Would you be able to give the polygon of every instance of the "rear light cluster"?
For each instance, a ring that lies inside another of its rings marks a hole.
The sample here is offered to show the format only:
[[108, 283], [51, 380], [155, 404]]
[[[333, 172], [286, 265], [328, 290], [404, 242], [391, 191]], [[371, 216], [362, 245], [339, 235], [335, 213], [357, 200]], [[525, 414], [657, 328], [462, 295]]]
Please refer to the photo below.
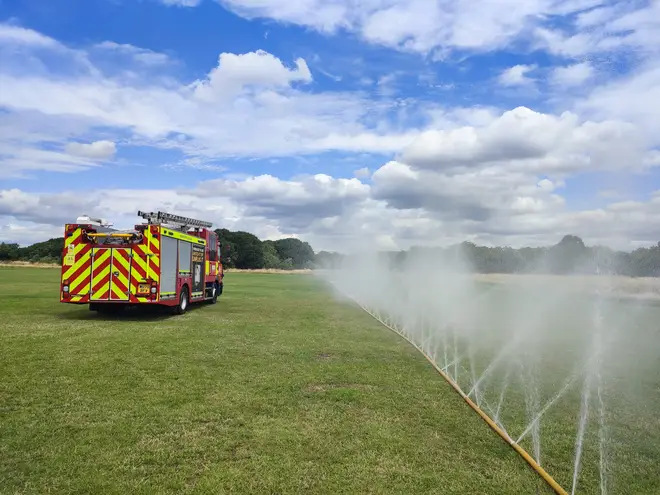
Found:
[[68, 293], [69, 291], [69, 280], [67, 279], [63, 281], [63, 285], [62, 290], [64, 293]]

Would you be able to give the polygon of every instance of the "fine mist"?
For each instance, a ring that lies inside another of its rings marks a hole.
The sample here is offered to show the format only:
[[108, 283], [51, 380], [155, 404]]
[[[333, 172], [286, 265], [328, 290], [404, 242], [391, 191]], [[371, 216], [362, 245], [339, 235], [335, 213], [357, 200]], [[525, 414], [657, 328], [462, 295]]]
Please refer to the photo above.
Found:
[[[648, 488], [648, 494], [660, 489], [660, 481], [647, 478], [660, 456], [660, 301], [637, 298], [624, 291], [613, 264], [603, 259], [588, 260], [589, 266], [574, 266], [575, 274], [556, 276], [541, 274], [545, 266], [532, 267], [528, 274], [503, 277], [478, 274], [459, 248], [441, 251], [414, 250], [402, 259], [366, 251], [344, 258], [339, 267], [320, 271], [339, 298], [351, 300], [413, 343], [437, 365], [515, 441], [525, 448], [569, 493], [620, 493], [633, 484]], [[591, 271], [591, 276], [576, 276]]]

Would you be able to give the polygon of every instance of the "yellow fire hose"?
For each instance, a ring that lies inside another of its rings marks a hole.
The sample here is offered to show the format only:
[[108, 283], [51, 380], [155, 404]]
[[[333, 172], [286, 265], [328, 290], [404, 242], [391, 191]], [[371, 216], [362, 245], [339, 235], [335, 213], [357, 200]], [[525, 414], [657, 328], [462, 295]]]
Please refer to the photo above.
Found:
[[[521, 456], [522, 456], [532, 469], [538, 473], [557, 494], [562, 495], [569, 495], [519, 444], [514, 441], [482, 410], [468, 397], [448, 375], [433, 362], [429, 356], [422, 352], [424, 356], [440, 374], [461, 396], [473, 410], [477, 412], [488, 425]], [[398, 331], [397, 334], [401, 335]]]
[[568, 492], [561, 487], [523, 448], [506, 434], [481, 408], [477, 406], [449, 376], [416, 344], [403, 334], [385, 322], [379, 317], [374, 314], [361, 304], [354, 297], [349, 296], [358, 306], [386, 327], [401, 337], [414, 347], [421, 353], [434, 368], [445, 380], [490, 427], [521, 456], [537, 474], [541, 476], [546, 483], [559, 495], [568, 495]]

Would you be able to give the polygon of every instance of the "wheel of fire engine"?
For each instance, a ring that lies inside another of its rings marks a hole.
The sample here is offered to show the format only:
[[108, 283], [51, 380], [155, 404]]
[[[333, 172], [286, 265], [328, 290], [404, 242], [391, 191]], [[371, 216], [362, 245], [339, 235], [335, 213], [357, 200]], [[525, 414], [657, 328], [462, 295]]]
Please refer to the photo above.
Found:
[[217, 303], [218, 295], [218, 284], [216, 283], [214, 283], [212, 290], [212, 295], [211, 304], [215, 304]]
[[188, 292], [187, 286], [184, 286], [181, 290], [178, 306], [177, 304], [176, 309], [176, 313], [180, 315], [185, 313], [188, 308], [189, 301]]

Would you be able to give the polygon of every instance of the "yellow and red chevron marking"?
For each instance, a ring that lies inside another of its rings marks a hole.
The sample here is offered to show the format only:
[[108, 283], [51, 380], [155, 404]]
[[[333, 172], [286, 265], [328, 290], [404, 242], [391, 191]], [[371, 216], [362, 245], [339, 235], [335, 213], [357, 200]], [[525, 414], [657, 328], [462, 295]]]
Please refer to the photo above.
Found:
[[149, 302], [149, 294], [139, 294], [138, 291], [139, 284], [146, 282], [147, 276], [148, 265], [146, 251], [146, 247], [142, 245], [134, 245], [133, 251], [130, 288], [131, 294], [130, 299], [132, 303], [143, 302]]
[[81, 242], [82, 231], [79, 227], [69, 235], [65, 236], [65, 249], [62, 267], [62, 283], [68, 282], [69, 290], [70, 300], [74, 302], [86, 302], [89, 294], [91, 262], [91, 245], [87, 243]]
[[112, 255], [111, 277], [110, 292], [110, 300], [119, 301], [124, 301], [129, 300], [129, 293], [131, 266], [130, 249], [124, 248], [112, 248]]
[[[72, 235], [66, 235], [65, 238], [65, 246], [66, 248], [70, 244], [76, 243], [81, 237], [82, 233], [82, 229], [81, 228], [77, 228], [70, 234]], [[65, 230], [68, 234], [69, 226], [69, 224], [65, 226]]]
[[160, 268], [160, 229], [156, 226], [151, 226], [145, 229], [146, 245], [146, 253], [148, 261], [147, 264], [147, 278], [150, 278], [156, 282], [159, 282]]
[[112, 252], [112, 248], [93, 248], [93, 258], [91, 278], [91, 292], [90, 300], [94, 301], [101, 300], [105, 300], [109, 299], [110, 291], [111, 272]]

